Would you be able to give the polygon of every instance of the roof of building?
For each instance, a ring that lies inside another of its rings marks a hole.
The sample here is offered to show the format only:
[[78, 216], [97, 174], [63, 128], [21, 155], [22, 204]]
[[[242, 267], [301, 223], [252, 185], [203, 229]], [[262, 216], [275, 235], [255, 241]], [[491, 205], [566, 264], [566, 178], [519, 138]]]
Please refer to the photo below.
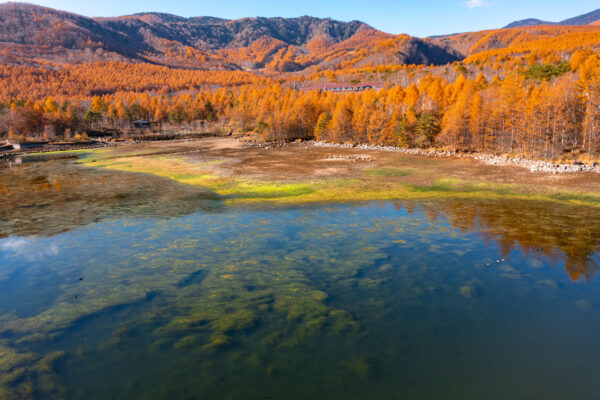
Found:
[[360, 89], [376, 87], [382, 87], [386, 84], [383, 82], [362, 82], [358, 83], [327, 83], [310, 86], [305, 88], [305, 90], [315, 90], [348, 89]]

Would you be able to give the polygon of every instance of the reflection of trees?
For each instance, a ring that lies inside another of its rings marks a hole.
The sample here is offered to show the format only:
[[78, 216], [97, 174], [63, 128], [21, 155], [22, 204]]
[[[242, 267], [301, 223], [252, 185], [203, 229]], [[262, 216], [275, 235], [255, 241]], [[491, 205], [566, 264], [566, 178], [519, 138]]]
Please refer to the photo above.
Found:
[[[167, 180], [149, 175], [125, 173], [100, 169], [82, 168], [68, 162], [58, 160], [38, 163], [27, 163], [9, 168], [6, 164], [0, 168], [0, 237], [59, 233], [106, 218], [131, 217], [166, 217], [183, 215], [201, 210], [212, 212], [221, 210], [222, 205], [214, 194], [191, 186], [177, 184]], [[431, 220], [441, 215], [448, 219], [452, 226], [466, 232], [477, 232], [487, 241], [495, 241], [506, 255], [517, 246], [527, 253], [541, 254], [553, 259], [562, 259], [572, 280], [591, 279], [600, 267], [593, 257], [600, 248], [600, 217], [594, 207], [570, 205], [548, 202], [520, 200], [472, 200], [464, 199], [427, 202], [396, 202], [395, 207], [405, 209], [410, 213], [417, 209], [424, 211]]]
[[410, 213], [417, 208], [423, 210], [431, 220], [439, 216], [446, 217], [452, 226], [462, 231], [477, 232], [487, 241], [496, 241], [503, 253], [507, 254], [518, 245], [525, 253], [542, 254], [551, 259], [563, 259], [567, 272], [572, 280], [590, 279], [597, 273], [599, 266], [592, 256], [600, 249], [600, 217], [596, 209], [592, 207], [558, 204], [550, 202], [519, 200], [448, 200], [423, 204], [410, 203], [410, 204], [395, 203], [395, 206], [404, 208]]
[[200, 189], [174, 183], [168, 180], [148, 175], [134, 174], [80, 167], [64, 161], [26, 163], [8, 168], [8, 164], [0, 165], [0, 237], [40, 234], [46, 235], [59, 233], [103, 219], [125, 216], [134, 217], [167, 217], [188, 214], [199, 210], [218, 211], [221, 206], [215, 195]]

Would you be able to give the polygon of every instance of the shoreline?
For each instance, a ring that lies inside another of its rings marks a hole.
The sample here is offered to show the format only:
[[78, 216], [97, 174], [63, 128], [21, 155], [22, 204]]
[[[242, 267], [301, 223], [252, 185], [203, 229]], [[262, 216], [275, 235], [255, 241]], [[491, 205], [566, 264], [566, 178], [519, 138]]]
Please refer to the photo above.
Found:
[[[406, 148], [391, 146], [360, 144], [343, 144], [310, 140], [299, 142], [304, 145], [326, 148], [355, 149], [369, 151], [380, 151], [436, 158], [468, 159], [478, 161], [491, 166], [515, 166], [527, 169], [532, 173], [543, 173], [558, 174], [591, 172], [600, 174], [600, 164], [596, 163], [592, 165], [578, 162], [572, 164], [558, 163], [518, 157], [506, 157], [485, 153], [458, 153], [449, 151], [430, 149]], [[117, 146], [127, 144], [135, 144], [159, 142], [168, 143], [176, 143], [182, 141], [201, 141], [207, 137], [201, 138], [179, 138], [164, 140], [148, 140], [140, 141], [136, 140], [113, 142], [95, 141], [84, 143], [74, 143], [67, 145], [58, 145], [50, 143], [42, 146], [29, 149], [14, 150], [0, 153], [0, 160], [8, 160], [13, 157], [17, 157], [35, 153], [44, 153], [62, 151], [72, 151]], [[244, 140], [244, 137], [218, 136], [212, 136], [213, 138], [232, 139], [241, 143], [244, 148], [250, 148], [254, 147], [263, 148], [267, 150], [286, 147], [296, 142], [287, 142], [283, 143], [271, 142], [260, 143], [252, 140]]]
[[570, 174], [532, 173], [525, 169], [511, 165], [502, 168], [464, 157], [455, 157], [449, 153], [442, 159], [439, 153], [412, 149], [405, 151], [377, 146], [356, 146], [309, 142], [271, 143], [258, 143], [246, 138], [221, 137], [198, 141], [194, 140], [154, 143], [146, 142], [144, 147], [134, 143], [94, 152], [78, 162], [88, 167], [103, 168], [134, 173], [143, 173], [170, 179], [180, 183], [199, 187], [229, 202], [242, 203], [266, 202], [282, 204], [324, 202], [402, 199], [406, 200], [464, 198], [547, 200], [558, 203], [600, 207], [600, 177], [596, 174]]
[[513, 157], [503, 157], [484, 153], [462, 154], [439, 150], [431, 149], [426, 149], [404, 148], [392, 146], [384, 146], [360, 144], [339, 144], [327, 142], [314, 141], [305, 142], [315, 147], [357, 149], [368, 150], [370, 151], [375, 150], [406, 154], [411, 155], [417, 155], [435, 158], [446, 158], [469, 159], [480, 161], [488, 165], [497, 166], [516, 166], [529, 169], [531, 173], [539, 172], [557, 174], [572, 173], [591, 172], [600, 173], [600, 165], [590, 165], [582, 163], [568, 164], [553, 163], [540, 160], [535, 160]]

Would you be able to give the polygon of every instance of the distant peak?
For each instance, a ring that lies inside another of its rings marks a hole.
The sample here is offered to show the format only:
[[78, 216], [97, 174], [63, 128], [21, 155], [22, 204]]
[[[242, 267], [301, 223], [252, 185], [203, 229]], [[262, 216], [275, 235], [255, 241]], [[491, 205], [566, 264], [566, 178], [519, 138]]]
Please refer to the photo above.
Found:
[[529, 18], [523, 20], [515, 21], [503, 27], [504, 29], [522, 27], [530, 26], [543, 25], [554, 25], [557, 23], [542, 20], [534, 18]]
[[551, 22], [538, 19], [534, 18], [530, 18], [513, 22], [505, 26], [504, 28], [513, 28], [530, 26], [545, 25], [561, 25], [565, 26], [572, 25], [588, 25], [600, 20], [600, 9], [594, 11], [571, 18], [563, 20], [559, 22]]

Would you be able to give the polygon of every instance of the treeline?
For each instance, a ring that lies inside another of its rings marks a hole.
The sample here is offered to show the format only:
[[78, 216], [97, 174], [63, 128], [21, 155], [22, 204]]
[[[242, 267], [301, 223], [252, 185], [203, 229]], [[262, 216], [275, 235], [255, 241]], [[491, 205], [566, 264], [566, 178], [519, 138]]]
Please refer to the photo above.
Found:
[[142, 118], [160, 124], [184, 125], [199, 121], [220, 121], [231, 129], [255, 134], [262, 139], [279, 141], [314, 138], [326, 141], [364, 143], [411, 147], [448, 146], [457, 149], [512, 154], [535, 158], [555, 159], [567, 152], [596, 159], [600, 144], [600, 56], [590, 51], [578, 51], [573, 54], [568, 64], [523, 66], [514, 69], [501, 78], [496, 75], [487, 80], [483, 74], [468, 78], [463, 75], [451, 82], [439, 76], [428, 75], [407, 87], [389, 85], [382, 90], [343, 94], [327, 92], [295, 90], [289, 82], [260, 84], [256, 83], [171, 94], [137, 92], [96, 96], [91, 99], [54, 101], [51, 97], [41, 101], [12, 101], [3, 103], [0, 113], [0, 132], [14, 136], [55, 135], [82, 130], [107, 127], [124, 130], [132, 121]]

